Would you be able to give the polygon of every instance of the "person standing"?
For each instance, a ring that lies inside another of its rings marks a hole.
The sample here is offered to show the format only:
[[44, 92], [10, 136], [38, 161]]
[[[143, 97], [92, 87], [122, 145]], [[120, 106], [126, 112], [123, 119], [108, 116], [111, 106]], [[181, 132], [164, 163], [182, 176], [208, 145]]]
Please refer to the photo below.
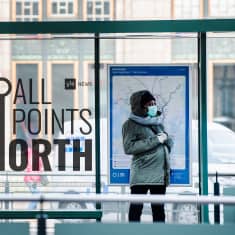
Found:
[[[32, 137], [28, 131], [28, 129], [26, 127], [25, 122], [22, 122], [21, 124], [21, 128], [23, 135], [24, 133], [25, 140], [27, 143], [27, 148], [22, 151], [28, 152], [27, 153], [27, 166], [25, 170], [26, 174], [24, 177], [24, 181], [28, 188], [32, 195], [33, 194], [39, 194], [40, 192], [40, 186], [42, 183], [42, 177], [39, 173], [43, 171], [43, 164], [41, 158], [39, 159], [38, 168], [35, 172], [35, 170], [33, 170], [33, 158], [34, 148], [32, 145]], [[30, 201], [28, 205], [28, 210], [32, 210], [37, 209], [37, 206], [38, 202], [36, 201]], [[33, 127], [33, 123], [31, 121], [30, 125]]]
[[[129, 117], [122, 126], [122, 131], [124, 152], [127, 154], [133, 155], [130, 170], [130, 186], [131, 194], [147, 194], [148, 190], [152, 194], [166, 194], [166, 188], [169, 184], [170, 176], [169, 154], [173, 145], [173, 141], [166, 132], [163, 125], [159, 122], [159, 118], [158, 116], [161, 112], [157, 110], [156, 99], [148, 90], [143, 90], [133, 93], [130, 98], [131, 112]], [[136, 222], [140, 221], [143, 207], [143, 203], [131, 203], [129, 210], [129, 222]], [[153, 222], [165, 222], [165, 217], [164, 204], [156, 204], [152, 203], [151, 206], [152, 210]]]
[[[26, 171], [28, 174], [24, 176], [24, 181], [28, 187], [30, 192], [33, 194], [37, 194], [40, 193], [39, 186], [39, 185], [41, 182], [41, 177], [39, 174], [43, 169], [43, 166], [40, 158], [39, 163], [39, 167], [38, 171], [35, 171], [33, 172], [32, 167], [32, 159], [33, 151], [31, 147], [28, 147], [28, 154], [27, 152], [28, 160], [28, 164], [26, 168]], [[37, 202], [35, 201], [31, 201], [28, 205], [28, 209], [31, 210], [36, 209], [37, 207]], [[32, 175], [30, 173], [37, 173], [34, 175]], [[37, 174], [38, 173], [38, 176]]]

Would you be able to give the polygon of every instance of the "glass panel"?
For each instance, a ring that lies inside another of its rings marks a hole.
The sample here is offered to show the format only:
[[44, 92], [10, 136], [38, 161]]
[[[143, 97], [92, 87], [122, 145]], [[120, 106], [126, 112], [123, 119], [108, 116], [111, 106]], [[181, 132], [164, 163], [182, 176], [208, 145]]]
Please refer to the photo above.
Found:
[[[232, 31], [231, 33], [209, 33], [207, 41], [208, 49], [207, 57], [208, 61], [207, 65], [208, 77], [207, 103], [208, 107], [208, 163], [208, 169], [210, 173], [218, 172], [218, 179], [220, 186], [220, 190], [223, 190], [227, 187], [234, 187], [235, 183], [235, 177], [232, 177], [231, 174], [235, 166], [234, 152], [235, 150], [235, 114], [234, 101], [235, 75], [234, 77], [235, 69], [235, 35]], [[212, 185], [214, 182], [214, 178], [209, 177], [209, 193], [213, 194], [213, 189]], [[218, 3], [218, 12], [222, 9], [220, 1], [211, 1], [211, 4]], [[226, 10], [228, 1], [224, 1], [223, 4]]]
[[177, 37], [172, 39], [172, 56], [173, 60], [178, 61], [187, 61], [187, 60], [196, 62], [196, 56], [195, 52], [197, 49], [196, 38], [190, 38], [190, 36], [187, 38], [177, 38]]
[[62, 1], [64, 2], [60, 2], [60, 7], [66, 7], [66, 2]]
[[69, 14], [73, 14], [73, 3], [69, 2], [71, 3], [68, 3], [68, 12]]
[[93, 12], [93, 3], [92, 2], [88, 2], [87, 5], [87, 14], [92, 14]]
[[216, 64], [213, 66], [214, 76], [214, 120], [221, 123], [234, 131], [235, 131], [235, 101], [230, 97], [234, 97], [235, 93], [235, 76], [234, 78], [235, 70], [235, 64]]
[[[94, 41], [89, 39], [69, 39], [67, 34], [65, 39], [56, 39], [32, 40], [32, 35], [26, 35], [23, 40], [0, 40], [0, 47], [5, 60], [0, 63], [1, 76], [11, 78], [11, 82], [15, 81], [14, 90], [16, 86], [16, 79], [22, 78], [26, 95], [29, 100], [29, 79], [37, 80], [37, 85], [32, 86], [32, 100], [39, 99], [42, 93], [39, 86], [41, 77], [45, 77], [45, 100], [51, 100], [52, 104], [41, 105], [35, 104], [17, 104], [17, 107], [23, 106], [26, 113], [30, 108], [41, 109], [43, 115], [42, 120], [42, 138], [47, 138], [51, 141], [55, 136], [50, 136], [50, 130], [45, 134], [45, 126], [46, 118], [45, 109], [55, 108], [59, 118], [62, 107], [79, 109], [88, 108], [91, 112], [90, 122], [94, 122]], [[209, 172], [217, 170], [228, 174], [234, 170], [235, 131], [234, 124], [235, 114], [234, 95], [235, 54], [234, 50], [235, 46], [234, 35], [230, 34], [210, 34], [208, 39], [208, 148]], [[107, 35], [101, 35], [105, 37], [101, 41], [101, 66], [100, 70], [101, 102], [101, 115], [104, 129], [101, 129], [103, 143], [107, 143], [108, 117], [109, 113], [107, 100], [108, 92], [107, 64], [154, 64], [174, 64], [186, 63], [193, 66], [197, 59], [196, 34], [168, 34], [132, 35], [108, 35], [114, 37], [118, 36], [118, 39], [107, 39]], [[77, 185], [80, 193], [94, 191], [94, 173], [92, 177], [88, 176], [70, 177], [66, 182], [72, 181], [74, 185], [68, 185], [63, 181], [64, 175], [51, 178], [50, 186], [44, 189], [49, 191], [58, 190], [65, 192]], [[102, 145], [102, 188], [103, 192], [122, 193], [129, 193], [129, 187], [116, 187], [108, 186], [107, 167], [107, 144]], [[195, 70], [192, 79], [191, 101], [192, 113], [192, 133], [197, 133], [197, 80]], [[192, 152], [193, 162], [192, 166], [193, 178], [192, 187], [188, 187], [187, 191], [198, 194], [197, 161], [197, 134], [192, 137]], [[12, 111], [14, 107], [11, 96], [6, 108], [8, 113], [6, 126], [10, 131], [6, 134], [11, 141], [12, 137], [13, 117]], [[108, 220], [110, 211], [116, 215], [122, 215], [123, 222], [127, 218], [128, 204], [122, 208], [106, 206], [108, 212], [104, 212], [104, 219]], [[64, 78], [68, 76], [77, 79], [77, 92], [63, 90], [59, 91], [59, 87], [64, 87]], [[10, 187], [15, 187], [17, 181], [20, 186], [16, 189], [22, 192], [29, 192], [22, 177], [11, 176], [9, 179], [11, 183]], [[222, 189], [226, 185], [234, 185], [234, 177], [219, 177]], [[176, 194], [184, 192], [186, 190], [172, 187], [166, 192]], [[145, 220], [150, 221], [150, 207], [144, 210]], [[212, 194], [214, 178], [209, 177], [209, 193]], [[21, 126], [19, 123], [17, 136], [24, 138], [24, 132], [20, 130]], [[178, 219], [171, 214], [167, 214], [168, 221]], [[65, 120], [70, 120], [69, 112], [66, 111]], [[32, 130], [37, 127], [32, 120]], [[38, 122], [37, 118], [31, 117], [34, 122]], [[14, 204], [15, 208], [24, 205]], [[54, 126], [58, 134], [58, 126]], [[82, 123], [82, 127], [88, 127]], [[94, 134], [94, 127], [91, 132]], [[181, 43], [185, 47], [180, 47]], [[35, 111], [32, 116], [36, 115]]]
[[95, 4], [98, 8], [99, 7], [102, 5], [101, 1], [96, 1]]
[[[69, 108], [74, 106], [73, 97], [73, 92], [70, 91], [72, 90], [64, 90], [65, 84], [65, 79], [68, 78], [73, 78], [75, 77], [73, 64], [53, 64], [52, 67], [52, 84], [56, 84], [57, 85], [52, 87], [52, 100], [53, 104], [52, 106], [56, 113], [61, 113], [62, 109], [62, 107], [66, 107]], [[68, 121], [71, 120], [71, 116], [69, 112], [66, 112], [64, 116], [64, 121]], [[54, 131], [54, 135], [57, 136], [59, 135], [59, 128], [60, 127], [56, 126]], [[59, 119], [61, 123], [62, 120], [62, 115], [60, 116], [59, 114]]]
[[110, 3], [106, 1], [104, 3], [104, 14], [108, 15], [109, 13], [110, 15]]
[[174, 8], [174, 17], [177, 18], [183, 18], [187, 19], [194, 18], [199, 18], [200, 16], [200, 0], [176, 0], [172, 2], [174, 3], [174, 5], [173, 10]]
[[95, 11], [96, 15], [100, 15], [102, 12], [101, 13], [101, 8], [96, 8], [96, 13]]
[[235, 13], [235, 5], [233, 0], [225, 0], [223, 1], [215, 0], [213, 1], [209, 1], [210, 11], [210, 16], [217, 17], [233, 17]]
[[60, 8], [60, 14], [66, 14], [66, 9], [62, 8]]
[[52, 12], [53, 14], [57, 14], [57, 3], [53, 2], [52, 5]]
[[[100, 80], [101, 92], [101, 97], [106, 98], [107, 84], [105, 78], [107, 73], [107, 69], [106, 64], [101, 63], [100, 66], [100, 74], [101, 82]], [[95, 74], [94, 68], [94, 64], [89, 64], [88, 67], [88, 72], [90, 80], [88, 81], [90, 84], [94, 84], [94, 72]], [[106, 118], [107, 116], [107, 107], [105, 103], [102, 103], [100, 108], [101, 114], [101, 118]], [[91, 99], [89, 101], [89, 106], [91, 107], [95, 107], [95, 100]], [[92, 93], [92, 87], [90, 87], [89, 92], [91, 95]], [[89, 97], [91, 97], [90, 94]]]
[[16, 2], [16, 15], [21, 15], [22, 13], [22, 3], [20, 2]]
[[[5, 110], [6, 124], [6, 164], [7, 170], [2, 173], [0, 177], [0, 191], [5, 190], [6, 174], [9, 185], [9, 191], [12, 193], [26, 193], [30, 196], [31, 192], [25, 177], [26, 173], [25, 170], [16, 172], [9, 167], [9, 142], [16, 138], [28, 141], [28, 148], [32, 142], [32, 138], [37, 139], [43, 139], [51, 147], [49, 160], [52, 171], [44, 172], [49, 174], [49, 185], [43, 186], [37, 181], [34, 186], [43, 193], [51, 194], [52, 192], [69, 193], [79, 193], [83, 194], [95, 191], [95, 140], [94, 101], [91, 106], [88, 100], [94, 100], [94, 83], [86, 83], [86, 81], [91, 81], [86, 64], [87, 60], [93, 63], [94, 59], [94, 40], [90, 38], [94, 35], [79, 35], [73, 34], [74, 39], [69, 39], [66, 34], [63, 39], [58, 39], [58, 35], [42, 35], [38, 36], [44, 40], [36, 39], [38, 35], [14, 35], [8, 40], [0, 40], [1, 55], [4, 60], [1, 60], [0, 66], [1, 76], [9, 79], [12, 85], [12, 89], [11, 93], [7, 98], [6, 109], [0, 113], [3, 115]], [[65, 152], [66, 160], [66, 171], [58, 171], [59, 160], [58, 159], [58, 144], [54, 144], [54, 139], [58, 139], [70, 141], [66, 146]], [[24, 202], [24, 203], [13, 202], [8, 209], [15, 210], [19, 209], [22, 210], [35, 209], [40, 207], [39, 203]], [[78, 157], [80, 162], [80, 169], [73, 170], [73, 153], [85, 152], [87, 158], [91, 161], [87, 163], [84, 156]], [[45, 207], [57, 210], [69, 208], [75, 204], [64, 203], [45, 203]], [[95, 209], [93, 204], [85, 203], [83, 204], [76, 204], [75, 207], [80, 206], [84, 209]], [[22, 85], [17, 93], [16, 105], [13, 104], [17, 85], [22, 78]], [[20, 160], [20, 148], [17, 148], [17, 161]], [[80, 145], [73, 146], [73, 140], [80, 141]], [[14, 119], [13, 111], [17, 108], [23, 110], [18, 110]], [[90, 162], [93, 169], [85, 171], [86, 166], [90, 167]], [[66, 83], [67, 79], [71, 79], [76, 83]], [[13, 128], [15, 124], [16, 130], [16, 136], [13, 135]], [[22, 97], [22, 89], [24, 90], [25, 98], [25, 103]], [[85, 141], [90, 139], [93, 141], [89, 142], [85, 147]], [[65, 84], [69, 84], [71, 89], [65, 88]], [[71, 127], [73, 122], [74, 131], [72, 134]], [[32, 133], [28, 132], [30, 127]], [[17, 119], [17, 123], [13, 122]], [[89, 150], [92, 151], [90, 155]]]
[[29, 8], [25, 8], [24, 11], [24, 15], [28, 15], [26, 16], [31, 15], [30, 13], [30, 9]]
[[38, 9], [38, 3], [34, 2], [33, 5], [33, 15], [38, 15], [39, 14]]
[[[191, 138], [193, 151], [192, 169], [193, 173], [192, 182], [192, 186], [185, 189], [172, 186], [167, 190], [167, 194], [183, 194], [187, 191], [193, 194], [199, 194], [198, 184], [199, 183], [197, 166], [198, 162], [197, 139], [195, 136], [196, 131], [195, 124], [197, 117], [198, 119], [197, 108], [198, 97], [197, 94], [197, 68], [196, 64], [197, 60], [197, 34], [178, 34], [176, 35], [167, 33], [165, 34], [153, 34], [129, 35], [122, 34], [114, 35], [106, 34], [101, 36], [108, 37], [119, 37], [114, 39], [102, 39], [101, 44], [101, 51], [100, 59], [104, 67], [104, 71], [107, 70], [107, 64], [127, 65], [171, 65], [184, 63], [181, 59], [188, 56], [188, 51], [184, 49], [181, 53], [181, 58], [176, 59], [178, 52], [175, 56], [175, 50], [171, 50], [174, 40], [179, 40], [178, 44], [182, 43], [186, 47], [190, 49], [191, 60], [187, 59], [185, 63], [192, 67], [192, 75], [190, 79], [191, 110], [192, 122], [189, 123], [193, 133]], [[123, 118], [125, 108], [124, 106], [117, 110], [113, 107], [112, 112], [109, 107], [110, 83], [107, 74], [105, 77], [105, 72], [101, 72], [101, 114], [104, 119], [109, 121], [112, 113], [114, 120], [113, 118], [113, 122], [118, 123], [115, 128], [115, 141], [120, 141], [120, 148], [122, 148], [122, 122], [118, 122]], [[198, 223], [198, 212], [196, 207], [173, 205], [170, 207], [166, 206], [166, 218], [169, 223], [187, 223], [190, 217], [190, 223]], [[129, 84], [125, 83], [125, 87], [128, 91], [123, 94], [124, 86], [119, 88], [119, 97], [111, 104], [115, 105], [118, 103], [125, 104], [129, 104], [130, 95], [139, 87], [152, 90], [152, 87], [140, 82], [137, 84]], [[119, 209], [114, 205], [106, 205], [103, 211], [103, 219], [109, 221], [113, 219], [109, 215], [118, 211], [121, 221], [127, 221], [129, 204], [125, 204]], [[183, 148], [181, 144], [184, 137], [178, 134], [178, 138], [174, 138], [174, 149], [171, 155], [171, 160], [176, 155], [181, 153]], [[124, 194], [129, 193], [129, 186], [115, 187], [109, 184], [106, 190], [110, 193], [117, 194], [122, 193]], [[151, 212], [151, 207], [148, 206], [143, 210], [142, 221], [152, 221]], [[173, 127], [179, 126], [183, 123], [177, 111], [173, 115]], [[104, 161], [101, 165], [101, 169], [105, 172], [108, 164]], [[172, 129], [168, 126], [168, 131], [171, 129], [171, 135], [175, 135], [175, 130]], [[105, 134], [107, 128], [110, 133], [108, 124], [103, 129]], [[108, 184], [108, 178], [104, 177], [105, 184]], [[127, 120], [130, 110], [130, 104], [126, 118]], [[157, 95], [160, 104], [160, 96]], [[184, 213], [184, 209], [189, 214]], [[155, 89], [152, 91], [158, 93]], [[110, 146], [109, 141], [107, 146]], [[118, 113], [116, 116], [115, 111]]]
[[[18, 93], [17, 91], [17, 96], [22, 96], [22, 98], [17, 98], [17, 102], [16, 108], [19, 109], [24, 110], [24, 112], [19, 111], [18, 113], [17, 111], [17, 120], [21, 120], [23, 115], [29, 112], [31, 108], [32, 109], [36, 109], [39, 107], [35, 104], [30, 104], [30, 95], [31, 97], [31, 102], [37, 101], [38, 99], [38, 92], [37, 87], [38, 87], [37, 83], [38, 77], [38, 65], [36, 64], [16, 64], [16, 78], [19, 83], [17, 83], [19, 86]], [[23, 139], [28, 142], [31, 138], [33, 138], [26, 130], [32, 127], [31, 131], [33, 131], [34, 133], [35, 128], [38, 128], [37, 122], [37, 118], [36, 113], [32, 112], [32, 115], [30, 115], [30, 120], [21, 123], [21, 125], [17, 125], [16, 133], [16, 137], [20, 139]], [[18, 81], [22, 80], [22, 84]]]
[[25, 6], [29, 7], [30, 5], [30, 1], [26, 1], [24, 2], [24, 6]]

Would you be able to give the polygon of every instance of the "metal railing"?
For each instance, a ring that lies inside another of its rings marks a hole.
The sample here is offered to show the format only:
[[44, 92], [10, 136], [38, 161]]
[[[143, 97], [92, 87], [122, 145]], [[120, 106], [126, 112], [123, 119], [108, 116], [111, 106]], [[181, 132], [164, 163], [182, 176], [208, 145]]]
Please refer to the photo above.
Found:
[[[64, 205], [71, 206], [71, 204], [65, 204], [71, 202], [65, 198], [73, 198], [71, 203], [77, 202], [78, 197], [82, 196], [86, 197], [83, 203], [87, 202], [87, 196], [90, 196], [94, 191], [81, 191], [82, 188], [77, 188], [81, 182], [81, 187], [83, 186], [84, 190], [88, 187], [92, 187], [94, 190], [94, 182], [85, 182], [78, 180], [78, 176], [95, 176], [92, 174], [85, 174], [64, 172], [63, 177], [75, 177], [76, 181], [73, 184], [78, 192], [70, 192], [70, 195], [65, 193], [71, 188], [70, 184], [56, 180], [57, 176], [62, 177], [61, 173], [49, 172], [32, 173], [18, 172], [0, 172], [0, 176], [2, 177], [2, 192], [5, 192], [8, 198], [14, 195], [24, 195], [25, 201], [29, 201], [28, 198], [35, 197], [36, 202], [40, 198], [40, 194], [33, 195], [29, 192], [23, 180], [20, 182], [18, 176], [22, 177], [26, 175], [46, 175], [51, 177], [55, 176], [55, 178], [51, 179], [48, 186], [41, 188], [41, 194], [43, 195], [43, 202], [51, 202], [47, 205], [47, 209], [51, 210], [66, 209]], [[123, 201], [107, 201], [103, 204], [102, 208], [104, 220], [111, 218], [107, 215], [111, 213], [115, 214], [117, 222], [121, 218], [127, 219], [125, 218], [128, 208], [128, 204]], [[174, 196], [170, 195], [168, 196], [174, 198], [180, 194], [184, 203], [165, 202], [172, 205], [166, 205], [167, 221], [182, 223], [184, 221], [178, 221], [178, 218], [181, 213], [185, 213], [186, 209], [181, 207], [182, 204], [191, 204], [191, 202], [184, 201], [184, 192], [180, 193], [176, 187], [176, 192], [168, 192]], [[213, 203], [215, 204], [210, 206], [210, 221], [216, 223], [220, 223], [220, 219], [223, 224], [223, 208], [219, 204]], [[7, 200], [5, 201], [0, 199], [2, 209], [10, 210], [16, 208], [22, 207], [13, 200], [11, 201]], [[210, 193], [213, 194], [217, 197], [223, 189], [224, 185], [215, 180], [216, 172], [209, 172], [209, 176], [216, 185], [218, 190]], [[188, 214], [193, 213], [198, 217], [199, 209], [198, 205], [203, 203], [192, 202], [195, 208], [191, 208]], [[235, 173], [231, 172], [220, 172], [216, 175], [225, 179], [230, 177], [234, 177]], [[60, 194], [62, 195], [63, 203], [61, 204], [56, 200], [57, 203], [53, 203], [53, 198]], [[119, 198], [123, 192], [117, 192], [112, 190], [106, 193], [115, 193], [115, 198]], [[149, 215], [149, 208], [144, 206], [144, 214]], [[123, 195], [128, 196], [126, 193], [130, 194], [127, 187]], [[198, 218], [195, 217], [195, 223], [198, 223]], [[93, 204], [89, 204], [89, 208], [93, 208]], [[114, 203], [110, 206], [109, 202]], [[145, 217], [149, 220], [151, 217]], [[55, 184], [57, 189], [55, 191]], [[196, 196], [197, 192], [193, 195]], [[108, 176], [104, 175], [102, 176], [106, 177]], [[45, 194], [47, 198], [44, 198]], [[187, 197], [192, 195], [186, 195]]]
[[0, 201], [28, 201], [51, 202], [60, 201], [75, 202], [73, 201], [82, 202], [92, 202], [96, 203], [113, 202], [131, 202], [136, 203], [140, 202], [145, 203], [154, 203], [158, 204], [167, 203], [178, 203], [182, 204], [186, 203], [193, 204], [199, 204], [203, 205], [208, 204], [216, 204], [231, 205], [235, 205], [235, 196], [211, 196], [189, 195], [184, 195], [176, 197], [173, 195], [117, 195], [116, 194], [114, 198], [113, 195], [101, 194], [79, 195], [67, 195], [63, 194], [49, 195], [44, 194], [34, 195], [29, 196], [28, 194], [10, 195], [12, 194], [0, 194]]
[[[206, 205], [210, 204], [221, 205], [219, 204], [228, 205], [235, 205], [235, 196], [210, 196], [188, 195], [183, 195], [176, 197], [173, 195], [114, 195], [116, 196], [104, 194], [76, 195], [66, 195], [62, 194], [50, 195], [43, 194], [30, 196], [26, 194], [13, 195], [9, 194], [2, 194], [0, 197], [0, 201], [10, 202], [17, 201], [21, 202], [26, 201], [37, 201], [41, 204], [40, 211], [30, 212], [32, 217], [33, 218], [37, 218], [38, 223], [37, 228], [38, 234], [46, 234], [46, 220], [49, 218], [61, 218], [66, 214], [64, 211], [60, 211], [60, 216], [56, 215], [56, 212], [44, 211], [43, 206], [43, 202], [57, 202], [61, 201], [74, 202], [91, 202], [96, 203], [115, 202], [150, 203], [160, 203], [158, 204], [172, 203], [185, 204], [185, 203], [201, 205]], [[26, 211], [22, 211], [23, 217], [21, 217], [17, 211], [12, 211], [12, 213], [8, 211], [0, 211], [0, 218], [18, 218], [30, 218], [29, 214], [25, 215]], [[71, 218], [92, 218], [88, 215], [82, 217], [82, 211], [76, 213], [76, 211], [71, 214]], [[102, 212], [98, 210], [99, 215], [101, 216]], [[70, 218], [68, 214], [66, 218]], [[98, 216], [93, 214], [93, 216]], [[101, 218], [97, 220], [98, 222]]]

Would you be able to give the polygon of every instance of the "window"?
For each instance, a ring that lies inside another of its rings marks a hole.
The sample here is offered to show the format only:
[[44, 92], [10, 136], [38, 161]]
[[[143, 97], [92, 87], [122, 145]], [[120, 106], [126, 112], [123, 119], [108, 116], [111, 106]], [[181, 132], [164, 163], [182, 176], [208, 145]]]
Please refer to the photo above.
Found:
[[73, 17], [77, 15], [77, 0], [50, 0], [49, 3], [49, 16], [70, 17]]
[[214, 78], [214, 83], [213, 85], [214, 89], [213, 93], [214, 93], [213, 101], [214, 109], [214, 121], [216, 121], [225, 125], [233, 130], [235, 130], [235, 102], [233, 98], [235, 95], [235, 64], [214, 64], [213, 68]]
[[[95, 93], [94, 95], [95, 90], [94, 87], [95, 83], [94, 72], [95, 68], [93, 63], [89, 61], [85, 61], [84, 64], [84, 74], [83, 79], [84, 85], [81, 89], [80, 93], [81, 97], [80, 98], [84, 103], [83, 102], [84, 107], [87, 107], [91, 110], [93, 115], [95, 114]], [[107, 106], [107, 92], [108, 88], [107, 77], [107, 64], [109, 64], [113, 62], [114, 61], [102, 61], [100, 64], [100, 114], [101, 118], [107, 118], [108, 113]]]
[[200, 0], [173, 0], [173, 18], [188, 19], [195, 18], [199, 18], [200, 16]]
[[[42, 66], [40, 62], [36, 61], [22, 61], [18, 62], [13, 61], [12, 64], [12, 76], [13, 80], [12, 82], [13, 90], [15, 90], [18, 82], [20, 78], [23, 86], [23, 90], [22, 92], [21, 86], [18, 91], [18, 95], [24, 91], [26, 102], [25, 104], [23, 98], [17, 98], [16, 103], [13, 108], [24, 110], [16, 113], [17, 120], [21, 119], [23, 114], [21, 113], [25, 113], [26, 117], [24, 122], [18, 122], [15, 127], [16, 127], [16, 133], [12, 133], [14, 138], [19, 138], [23, 139], [27, 141], [30, 138], [36, 138], [26, 131], [30, 125], [31, 131], [40, 130], [40, 126], [38, 116], [36, 112], [32, 112], [29, 119], [29, 111], [33, 109], [37, 109], [41, 112], [40, 104], [35, 103], [30, 103], [28, 99], [29, 99], [29, 94], [32, 94], [31, 99], [34, 101], [38, 101], [39, 97], [39, 82], [42, 77]], [[29, 84], [31, 79], [32, 85]], [[12, 96], [12, 104], [14, 98]]]
[[12, 7], [13, 6], [12, 16], [13, 20], [20, 21], [37, 21], [41, 20], [42, 15], [41, 12], [41, 0], [14, 0]]
[[[52, 101], [50, 108], [53, 109], [54, 117], [57, 116], [58, 122], [55, 121], [55, 125], [53, 127], [52, 122], [48, 124], [51, 131], [48, 137], [51, 138], [51, 133], [56, 137], [59, 135], [60, 131], [59, 125], [63, 128], [62, 120], [67, 121], [71, 121], [72, 115], [71, 117], [71, 112], [65, 109], [78, 109], [79, 103], [78, 94], [79, 96], [77, 87], [74, 89], [65, 89], [65, 79], [76, 79], [76, 85], [79, 76], [78, 71], [78, 62], [70, 61], [50, 61], [47, 66], [48, 74], [48, 99]], [[78, 119], [79, 113], [74, 111], [74, 119]], [[48, 118], [52, 119], [52, 116]], [[60, 125], [57, 124], [60, 123]]]
[[215, 17], [234, 17], [235, 7], [235, 1], [233, 0], [222, 0], [224, 1], [218, 0], [212, 0], [214, 1], [209, 1], [209, 15]]
[[113, 1], [109, 0], [85, 0], [85, 5], [84, 3], [85, 11], [85, 18], [90, 21], [95, 20], [109, 20], [113, 18]]

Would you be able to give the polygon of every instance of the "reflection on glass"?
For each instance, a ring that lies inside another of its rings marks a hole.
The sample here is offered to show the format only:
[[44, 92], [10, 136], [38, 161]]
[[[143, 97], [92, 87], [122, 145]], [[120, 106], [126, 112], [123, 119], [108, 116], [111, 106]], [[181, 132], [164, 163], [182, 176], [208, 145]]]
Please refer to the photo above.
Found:
[[63, 126], [63, 121], [70, 121], [71, 119], [71, 114], [68, 112], [66, 112], [66, 109], [72, 109], [74, 105], [73, 96], [73, 90], [66, 90], [65, 87], [65, 79], [68, 78], [74, 78], [75, 74], [74, 73], [74, 68], [73, 64], [52, 64], [52, 107], [55, 112], [55, 116], [57, 116], [59, 121], [58, 123], [62, 123], [62, 125], [58, 125], [52, 126], [52, 131], [54, 134], [54, 136], [58, 136], [58, 135], [60, 128], [58, 127]]
[[[32, 138], [26, 129], [30, 129], [34, 132], [33, 130], [38, 129], [39, 126], [37, 113], [29, 112], [32, 109], [38, 109], [38, 104], [30, 104], [34, 102], [37, 103], [38, 101], [38, 65], [36, 64], [16, 64], [16, 81], [15, 79], [17, 90], [16, 99], [16, 108], [20, 110], [16, 114], [16, 120], [25, 120], [16, 124], [16, 137], [29, 141], [28, 140]], [[18, 82], [22, 80], [22, 85]], [[29, 82], [31, 78], [31, 83]]]
[[214, 120], [219, 123], [223, 124], [234, 131], [235, 131], [235, 100], [231, 97], [235, 97], [235, 64], [218, 64], [218, 63], [213, 66], [214, 72]]

